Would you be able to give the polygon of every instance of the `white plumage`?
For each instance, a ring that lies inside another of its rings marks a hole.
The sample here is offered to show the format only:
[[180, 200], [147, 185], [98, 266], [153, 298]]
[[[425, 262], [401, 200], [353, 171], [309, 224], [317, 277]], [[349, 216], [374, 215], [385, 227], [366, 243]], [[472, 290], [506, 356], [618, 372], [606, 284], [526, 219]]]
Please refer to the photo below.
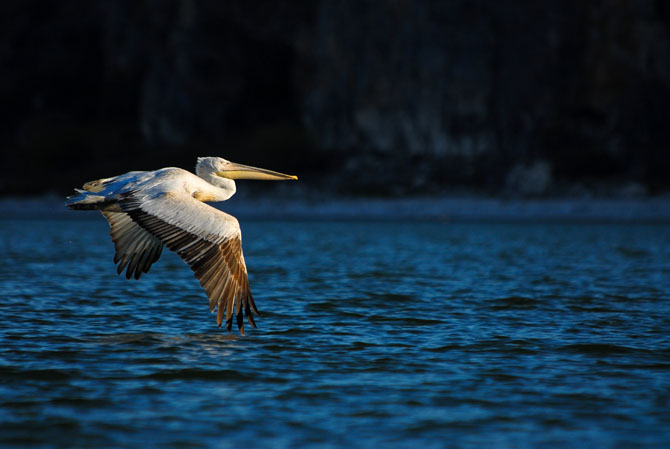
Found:
[[116, 249], [114, 260], [119, 274], [126, 269], [126, 277], [139, 279], [160, 257], [163, 245], [174, 251], [191, 267], [207, 294], [211, 312], [218, 308], [217, 322], [220, 327], [225, 316], [227, 329], [231, 331], [233, 314], [235, 315], [240, 333], [244, 334], [243, 318], [245, 314], [251, 326], [256, 327], [252, 316], [258, 312], [249, 288], [248, 278], [241, 245], [241, 231], [236, 218], [203, 203], [228, 200], [236, 191], [234, 179], [290, 180], [298, 177], [235, 163], [216, 157], [197, 158], [196, 175], [179, 168], [166, 168], [153, 171], [134, 171], [119, 176], [88, 182], [72, 196], [67, 198], [67, 208], [79, 210], [99, 210], [110, 224], [110, 233]]

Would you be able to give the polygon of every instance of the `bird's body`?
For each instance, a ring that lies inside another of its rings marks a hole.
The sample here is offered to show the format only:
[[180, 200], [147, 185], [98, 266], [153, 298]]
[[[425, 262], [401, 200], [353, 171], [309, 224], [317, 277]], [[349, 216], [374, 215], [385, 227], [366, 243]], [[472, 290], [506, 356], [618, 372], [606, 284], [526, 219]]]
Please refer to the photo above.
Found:
[[241, 231], [236, 218], [203, 203], [228, 200], [236, 191], [234, 179], [264, 179], [269, 180], [296, 179], [297, 177], [233, 163], [219, 157], [198, 158], [195, 175], [183, 169], [170, 167], [152, 171], [134, 171], [119, 176], [88, 182], [65, 202], [68, 208], [79, 210], [99, 210], [108, 221], [116, 251], [114, 262], [119, 263], [117, 271], [119, 275], [126, 268], [126, 277], [139, 279], [160, 256], [163, 245], [176, 252], [191, 267], [207, 294], [212, 312], [218, 307], [217, 320], [220, 327], [225, 314], [227, 329], [231, 330], [233, 313], [241, 333], [244, 334], [243, 319], [245, 313], [250, 324], [255, 327], [252, 314], [258, 314], [250, 289], [241, 244]]

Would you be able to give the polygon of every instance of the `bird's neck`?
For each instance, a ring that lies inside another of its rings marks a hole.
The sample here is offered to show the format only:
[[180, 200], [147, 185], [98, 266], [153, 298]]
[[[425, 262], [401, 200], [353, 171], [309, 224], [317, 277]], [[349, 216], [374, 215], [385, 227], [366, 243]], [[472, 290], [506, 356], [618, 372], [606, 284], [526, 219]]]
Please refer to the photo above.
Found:
[[194, 196], [198, 199], [202, 201], [212, 202], [225, 201], [234, 195], [236, 191], [235, 181], [224, 178], [214, 174], [199, 174], [197, 175], [208, 183], [207, 189], [202, 189]]

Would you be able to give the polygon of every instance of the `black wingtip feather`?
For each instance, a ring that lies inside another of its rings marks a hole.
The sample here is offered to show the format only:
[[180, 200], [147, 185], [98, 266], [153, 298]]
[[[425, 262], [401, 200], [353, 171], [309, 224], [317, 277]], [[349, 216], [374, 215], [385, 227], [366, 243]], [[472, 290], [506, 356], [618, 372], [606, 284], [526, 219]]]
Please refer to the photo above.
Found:
[[238, 327], [239, 330], [242, 335], [244, 335], [244, 315], [242, 311], [242, 309], [240, 309], [240, 310], [236, 315], [236, 319]]
[[[251, 309], [249, 300], [248, 299], [246, 303], [245, 306], [245, 312], [247, 319], [249, 323], [253, 328], [257, 328], [251, 312]], [[248, 298], [250, 300], [251, 296], [249, 292]]]
[[257, 329], [257, 327], [255, 323], [254, 319], [251, 314], [247, 314], [247, 319], [250, 325], [255, 329]]

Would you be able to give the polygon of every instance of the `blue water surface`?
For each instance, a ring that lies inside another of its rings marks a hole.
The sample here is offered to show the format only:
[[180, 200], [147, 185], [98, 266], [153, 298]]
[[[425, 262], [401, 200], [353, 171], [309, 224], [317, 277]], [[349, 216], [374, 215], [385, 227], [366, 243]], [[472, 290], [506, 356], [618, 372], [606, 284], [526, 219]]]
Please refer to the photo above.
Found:
[[464, 448], [670, 448], [670, 226], [644, 224], [493, 224], [441, 223], [242, 221], [243, 243], [252, 289], [262, 316], [244, 338], [217, 327], [203, 291], [187, 266], [168, 250], [139, 282], [116, 275], [107, 223], [96, 214], [82, 214], [71, 220], [0, 220], [0, 248], [4, 262], [0, 267], [0, 446], [4, 448], [144, 447], [205, 448], [251, 447]]

